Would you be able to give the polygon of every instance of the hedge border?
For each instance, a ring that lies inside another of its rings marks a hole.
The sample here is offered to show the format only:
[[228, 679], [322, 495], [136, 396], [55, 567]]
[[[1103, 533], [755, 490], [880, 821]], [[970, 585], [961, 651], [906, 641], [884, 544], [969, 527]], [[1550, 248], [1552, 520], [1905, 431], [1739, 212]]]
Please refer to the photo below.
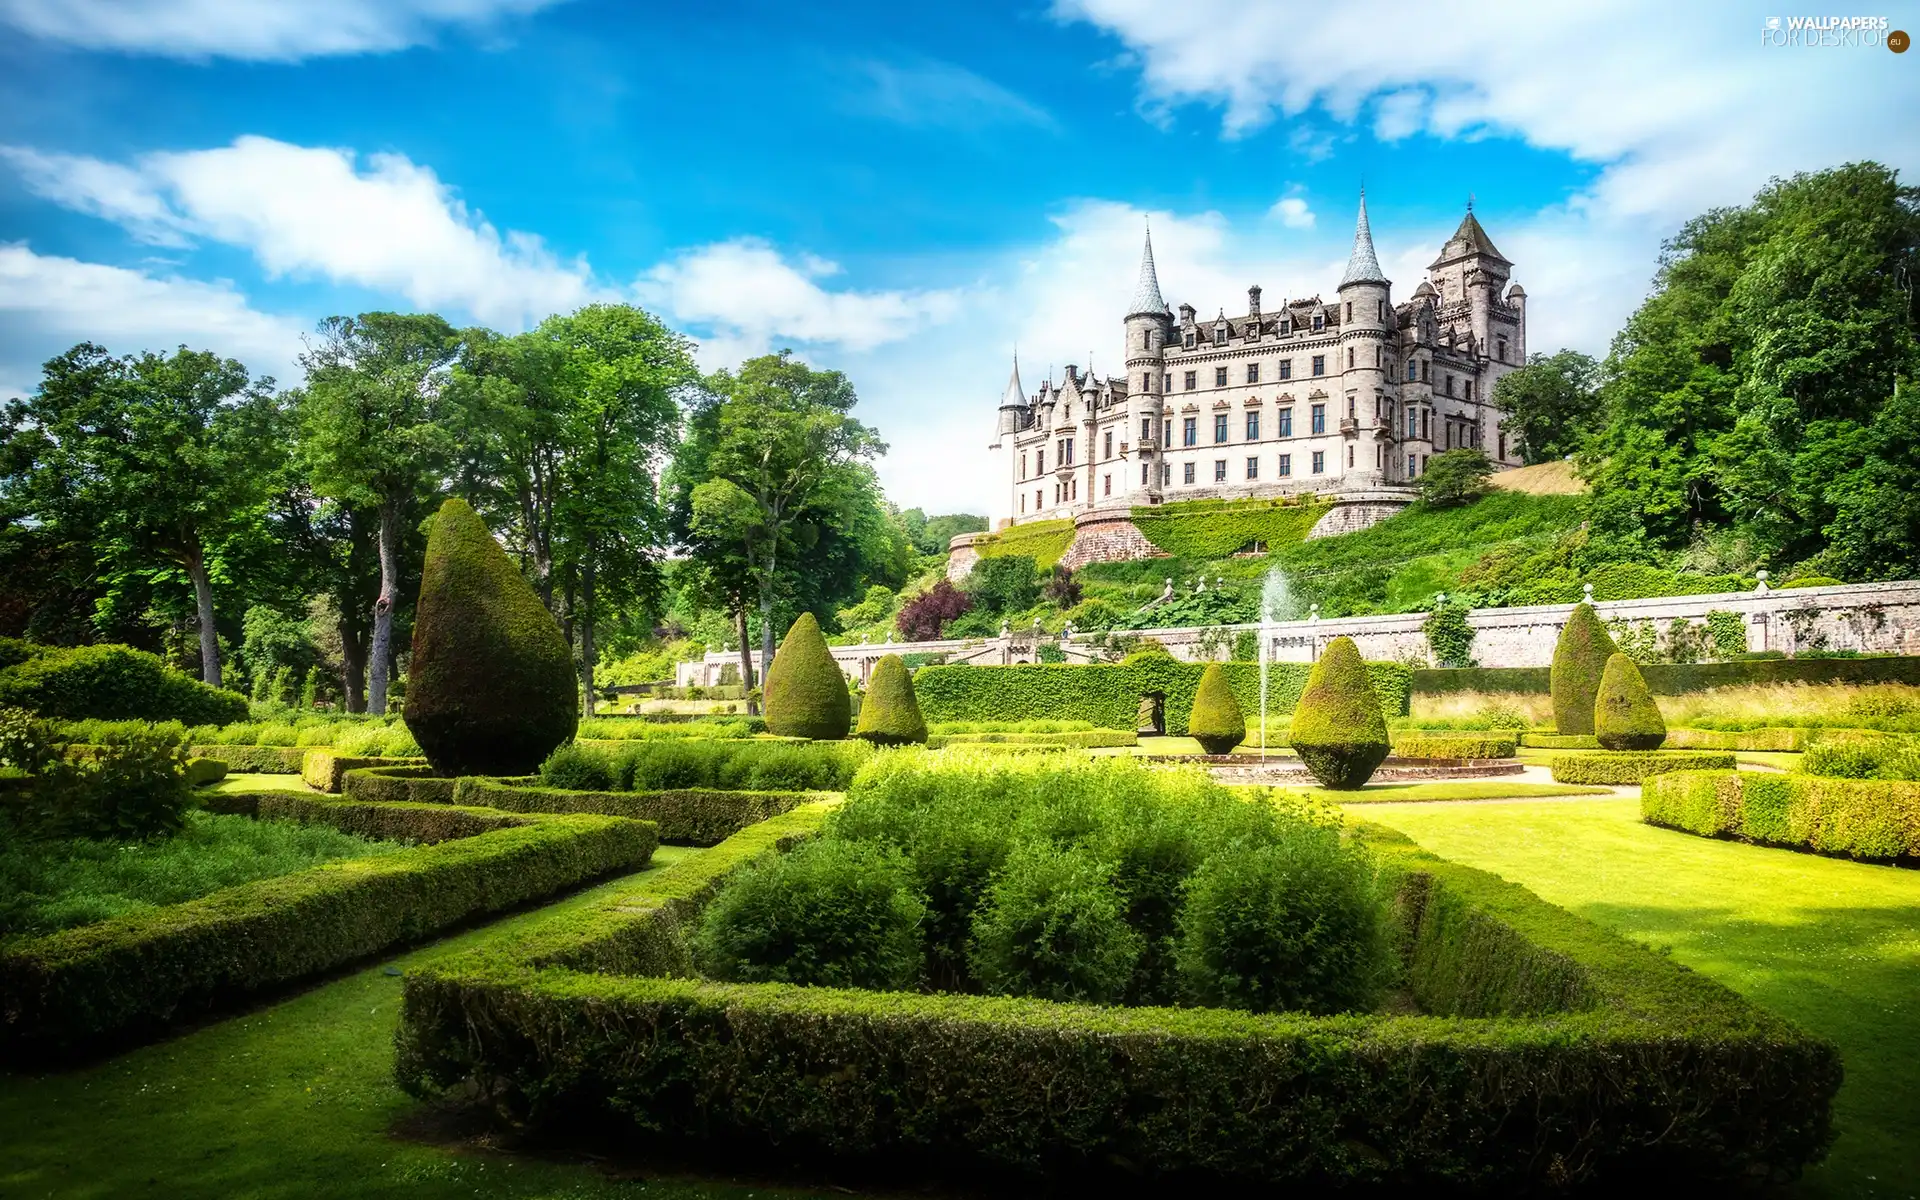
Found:
[[1641, 817], [1644, 822], [1709, 837], [1724, 837], [1765, 845], [1873, 861], [1896, 861], [1920, 858], [1920, 782], [1846, 779], [1727, 770], [1700, 770], [1665, 774], [1651, 779], [1641, 793]]
[[1655, 750], [1651, 751], [1603, 751], [1555, 756], [1550, 762], [1551, 775], [1555, 782], [1581, 784], [1633, 785], [1665, 773], [1687, 770], [1732, 769], [1736, 763], [1732, 752]]
[[1410, 734], [1394, 733], [1391, 737], [1391, 755], [1400, 758], [1464, 759], [1496, 759], [1513, 758], [1517, 753], [1518, 742], [1513, 734], [1456, 734], [1428, 733]]
[[1771, 727], [1740, 731], [1728, 731], [1676, 727], [1668, 729], [1664, 747], [1675, 749], [1703, 749], [1757, 752], [1803, 752], [1817, 739], [1815, 730], [1797, 727]]
[[308, 748], [296, 746], [275, 746], [224, 744], [208, 744], [189, 747], [187, 753], [193, 757], [214, 759], [226, 762], [233, 773], [282, 774], [300, 774]]
[[777, 1143], [784, 1153], [911, 1156], [912, 1160], [1067, 1173], [1124, 1161], [1138, 1174], [1237, 1182], [1563, 1188], [1614, 1172], [1728, 1180], [1795, 1171], [1831, 1143], [1830, 1106], [1841, 1075], [1837, 1050], [1710, 981], [1488, 874], [1429, 856], [1398, 833], [1367, 827], [1396, 879], [1409, 986], [1434, 1016], [1261, 1016], [1217, 1010], [1111, 1009], [1002, 998], [707, 983], [689, 977], [684, 930], [729, 872], [810, 835], [822, 814], [808, 807], [751, 829], [584, 912], [558, 915], [513, 944], [482, 947], [409, 973], [405, 986], [395, 1074], [418, 1097], [478, 1088], [516, 1119], [610, 1119], [667, 1139], [699, 1137], [729, 1148]]
[[1519, 745], [1530, 748], [1600, 750], [1598, 738], [1591, 734], [1566, 734], [1529, 732], [1519, 735]]
[[307, 751], [300, 771], [303, 781], [309, 786], [330, 794], [340, 794], [345, 786], [345, 777], [351, 771], [365, 768], [391, 766], [423, 766], [425, 760], [377, 756], [347, 755], [329, 748], [312, 748]]
[[[1682, 695], [1718, 687], [1779, 683], [1900, 683], [1920, 686], [1920, 656], [1882, 655], [1851, 658], [1763, 659], [1691, 664], [1650, 664], [1640, 667], [1650, 691], [1656, 695]], [[1548, 694], [1548, 667], [1513, 668], [1425, 668], [1412, 671], [1411, 694], [1426, 696], [1468, 691], [1495, 694]]]
[[[613, 872], [644, 868], [658, 842], [650, 823], [593, 815], [535, 816], [501, 814], [503, 827], [388, 854], [349, 860], [226, 889], [185, 903], [151, 909], [29, 940], [0, 954], [0, 1044], [15, 1060], [50, 1061], [91, 1055], [162, 1030], [172, 1022], [421, 938], [480, 915], [506, 910]], [[438, 810], [430, 815], [287, 793], [226, 794], [223, 805], [297, 819], [392, 832], [402, 821], [433, 821], [440, 829], [469, 818]]]
[[435, 775], [431, 767], [422, 763], [417, 765], [363, 767], [346, 770], [343, 777], [342, 792], [350, 798], [370, 802], [452, 803], [457, 779]]
[[931, 750], [946, 747], [992, 745], [1053, 745], [1072, 748], [1118, 748], [1138, 745], [1138, 734], [1133, 731], [1113, 729], [1099, 729], [1087, 731], [1065, 731], [1050, 733], [961, 733], [928, 735], [927, 745]]
[[711, 848], [743, 829], [813, 802], [838, 798], [836, 793], [785, 791], [729, 791], [706, 789], [622, 792], [579, 791], [545, 787], [517, 780], [483, 777], [463, 777], [455, 783], [453, 803], [524, 813], [587, 813], [643, 819], [656, 824], [661, 842]]

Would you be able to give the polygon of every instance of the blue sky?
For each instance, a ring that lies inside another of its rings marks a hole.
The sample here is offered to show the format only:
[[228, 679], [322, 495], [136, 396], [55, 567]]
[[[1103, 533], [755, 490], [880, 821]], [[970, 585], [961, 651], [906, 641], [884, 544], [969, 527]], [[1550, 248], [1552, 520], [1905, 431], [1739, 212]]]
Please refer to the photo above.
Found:
[[1242, 312], [1249, 283], [1278, 299], [1331, 290], [1351, 239], [1355, 194], [1364, 179], [1381, 258], [1404, 296], [1473, 193], [1477, 212], [1529, 290], [1532, 348], [1599, 351], [1647, 287], [1659, 241], [1703, 207], [1742, 201], [1770, 176], [1866, 157], [1920, 169], [1920, 55], [1871, 46], [1764, 47], [1765, 4], [1476, 5], [1437, 22], [1430, 4], [1314, 5], [1098, 0], [953, 6], [736, 4], [726, 8], [523, 0], [0, 0], [0, 393], [32, 387], [39, 361], [85, 337], [118, 351], [204, 345], [291, 381], [300, 335], [333, 312], [415, 307], [508, 329], [598, 298], [642, 302], [697, 338], [709, 367], [782, 346], [850, 373], [891, 450], [881, 474], [900, 504], [984, 511], [993, 492], [985, 446], [1016, 343], [1029, 389], [1058, 364], [1118, 365], [1120, 320], [1149, 215], [1168, 299]]

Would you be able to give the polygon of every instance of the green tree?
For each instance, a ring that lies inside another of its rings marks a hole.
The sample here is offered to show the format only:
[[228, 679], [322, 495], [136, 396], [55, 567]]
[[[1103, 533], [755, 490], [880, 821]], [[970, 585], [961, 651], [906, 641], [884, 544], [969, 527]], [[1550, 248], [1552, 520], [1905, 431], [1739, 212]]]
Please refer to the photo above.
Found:
[[1439, 507], [1464, 503], [1485, 493], [1488, 479], [1493, 470], [1491, 461], [1482, 450], [1472, 448], [1462, 448], [1444, 452], [1431, 458], [1418, 482], [1421, 500], [1430, 506]]
[[1598, 364], [1591, 356], [1565, 348], [1554, 355], [1532, 354], [1525, 365], [1501, 377], [1495, 384], [1494, 402], [1512, 413], [1506, 427], [1518, 434], [1523, 462], [1534, 464], [1562, 458], [1574, 452], [1599, 425]]
[[965, 590], [972, 599], [972, 609], [989, 614], [1004, 614], [1017, 613], [1033, 606], [1039, 597], [1041, 585], [1035, 569], [1035, 559], [1029, 556], [994, 556], [980, 559], [968, 574]]
[[402, 580], [401, 549], [410, 514], [441, 487], [455, 438], [446, 423], [448, 373], [460, 349], [461, 337], [444, 319], [432, 314], [365, 313], [357, 317], [331, 317], [321, 323], [322, 342], [301, 357], [309, 379], [299, 406], [304, 455], [316, 494], [375, 512], [379, 588], [372, 607], [368, 710], [384, 714], [394, 653], [393, 626]]
[[183, 347], [169, 357], [150, 353], [117, 358], [92, 343], [84, 343], [46, 363], [41, 385], [32, 396], [8, 404], [8, 505], [89, 545], [111, 578], [148, 585], [184, 575], [194, 601], [202, 679], [217, 686], [223, 681], [213, 592], [227, 553], [260, 532], [284, 432], [271, 378], [254, 378], [240, 362]]

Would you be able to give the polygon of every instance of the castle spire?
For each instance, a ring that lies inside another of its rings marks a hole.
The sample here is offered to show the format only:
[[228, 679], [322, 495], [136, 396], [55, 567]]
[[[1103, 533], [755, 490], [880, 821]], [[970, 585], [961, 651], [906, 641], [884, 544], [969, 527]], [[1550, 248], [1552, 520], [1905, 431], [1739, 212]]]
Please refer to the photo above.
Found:
[[1349, 262], [1339, 287], [1357, 283], [1387, 283], [1377, 258], [1371, 235], [1367, 212], [1364, 189], [1361, 189], [1355, 237]]
[[1126, 316], [1130, 317], [1143, 314], [1162, 315], [1167, 309], [1157, 278], [1149, 227], [1147, 231], [1136, 290]]
[[1002, 408], [1027, 406], [1028, 400], [1024, 392], [1018, 369], [1017, 349], [1014, 354], [1012, 372], [1001, 403]]

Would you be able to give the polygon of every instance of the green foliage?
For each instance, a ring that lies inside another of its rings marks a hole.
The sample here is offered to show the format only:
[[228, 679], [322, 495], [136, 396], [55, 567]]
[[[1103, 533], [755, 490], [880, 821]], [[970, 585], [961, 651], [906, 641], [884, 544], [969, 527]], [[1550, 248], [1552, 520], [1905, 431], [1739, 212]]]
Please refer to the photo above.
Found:
[[1265, 500], [1196, 500], [1132, 508], [1132, 523], [1150, 543], [1172, 555], [1196, 559], [1221, 559], [1253, 547], [1267, 553], [1281, 547], [1299, 544], [1332, 504], [1308, 493], [1300, 496]]
[[1260, 1012], [1299, 1011], [1318, 1013], [1371, 1010], [1397, 966], [1371, 857], [1331, 829], [1312, 829], [1273, 845], [1237, 845], [1207, 858], [1194, 872], [1180, 916], [1179, 971], [1184, 991], [1195, 1003]]
[[972, 601], [972, 610], [993, 615], [1017, 613], [1032, 607], [1039, 597], [1040, 585], [1034, 558], [1020, 555], [1003, 554], [983, 558], [973, 566], [965, 581], [965, 589]]
[[[1052, 732], [1002, 732], [988, 731], [930, 735], [928, 741], [930, 748], [994, 745], [1050, 745], [1075, 748], [1098, 748], [1132, 746], [1138, 743], [1137, 733], [1130, 730], [1079, 730]], [[1045, 725], [1050, 722], [1006, 723]]]
[[809, 744], [771, 741], [678, 738], [637, 740], [616, 745], [576, 745], [558, 748], [541, 768], [541, 779], [546, 786], [590, 790], [647, 791], [695, 788], [730, 790], [844, 791], [857, 769], [872, 752], [866, 742]]
[[1701, 751], [1604, 751], [1554, 756], [1549, 766], [1555, 782], [1578, 784], [1634, 785], [1661, 774], [1676, 771], [1732, 769], [1735, 760], [1733, 754]]
[[1851, 736], [1827, 738], [1808, 747], [1798, 766], [1800, 772], [1812, 776], [1839, 778], [1920, 781], [1920, 742], [1908, 738]]
[[1258, 662], [1260, 655], [1260, 636], [1256, 630], [1241, 630], [1234, 635], [1231, 650], [1231, 661], [1240, 662]]
[[1074, 524], [1070, 518], [1023, 523], [975, 540], [973, 546], [981, 561], [1003, 556], [1024, 557], [1033, 560], [1036, 570], [1047, 570], [1054, 566], [1070, 547], [1075, 533]]
[[1780, 727], [1735, 731], [1725, 731], [1677, 727], [1668, 729], [1664, 747], [1671, 749], [1710, 749], [1773, 752], [1803, 752], [1809, 750], [1811, 730], [1803, 728]]
[[1243, 713], [1219, 664], [1210, 662], [1202, 673], [1192, 705], [1187, 724], [1188, 735], [1198, 740], [1206, 753], [1216, 755], [1230, 753], [1246, 737], [1246, 725]]
[[448, 499], [432, 524], [416, 615], [404, 721], [440, 774], [525, 774], [573, 734], [579, 715], [571, 652], [554, 619], [470, 506], [460, 499]]
[[1710, 610], [1706, 615], [1706, 630], [1713, 658], [1731, 660], [1747, 652], [1747, 622], [1739, 613], [1723, 610]]
[[970, 514], [952, 514], [928, 516], [919, 508], [903, 510], [899, 515], [902, 524], [916, 549], [924, 555], [946, 555], [952, 537], [965, 533], [983, 532], [989, 527], [986, 517]]
[[630, 818], [654, 823], [662, 843], [710, 847], [746, 828], [823, 797], [819, 792], [767, 790], [757, 791], [685, 788], [650, 791], [583, 791], [524, 785], [520, 782], [467, 777], [456, 783], [451, 803], [516, 813], [586, 813]]
[[1370, 681], [1368, 665], [1363, 663], [1351, 638], [1339, 637], [1327, 644], [1314, 666], [1294, 712], [1288, 737], [1290, 746], [1320, 783], [1330, 789], [1356, 789], [1363, 785], [1389, 753], [1389, 740], [1380, 700]]
[[1871, 860], [1910, 860], [1920, 856], [1920, 784], [1909, 780], [1830, 778], [1791, 774], [1766, 774], [1728, 769], [1699, 769], [1661, 775], [1647, 781], [1642, 790], [1641, 815], [1646, 822], [1712, 837], [1732, 837], [1763, 844]]
[[880, 990], [901, 990], [916, 985], [923, 969], [921, 931], [926, 909], [897, 853], [878, 846], [830, 840], [812, 842], [774, 860], [747, 868], [708, 906], [692, 950], [702, 972], [712, 978], [742, 982], [767, 982]]
[[1397, 734], [1393, 737], [1391, 753], [1396, 758], [1471, 759], [1497, 759], [1514, 757], [1517, 751], [1516, 739], [1512, 737], [1429, 734], [1412, 736]]
[[1818, 575], [1807, 575], [1787, 581], [1778, 585], [1782, 589], [1793, 589], [1814, 587], [1845, 586], [1842, 580], [1828, 576]]
[[95, 645], [69, 648], [30, 646], [28, 658], [0, 670], [0, 706], [20, 707], [46, 717], [67, 718], [137, 719], [159, 721], [177, 720], [189, 724], [219, 724], [246, 719], [248, 709], [244, 696], [207, 686], [167, 666], [156, 656], [121, 645]]
[[1443, 668], [1473, 667], [1472, 648], [1475, 632], [1467, 620], [1468, 606], [1456, 604], [1444, 604], [1436, 607], [1423, 623], [1422, 629], [1430, 651], [1437, 664]]
[[878, 745], [895, 745], [927, 742], [928, 729], [919, 707], [911, 677], [902, 658], [890, 654], [882, 657], [874, 668], [860, 714], [856, 732], [858, 737]]
[[138, 841], [168, 836], [180, 830], [194, 801], [179, 733], [162, 728], [125, 730], [107, 744], [81, 748], [62, 741], [49, 723], [28, 718], [17, 710], [0, 710], [0, 757], [20, 774], [0, 794], [0, 832], [8, 841], [86, 838], [117, 842]]
[[1518, 435], [1518, 450], [1526, 464], [1531, 465], [1571, 456], [1597, 427], [1600, 415], [1597, 393], [1600, 365], [1588, 355], [1564, 349], [1553, 355], [1531, 353], [1525, 365], [1500, 377], [1494, 385], [1493, 403], [1509, 412], [1504, 426]]
[[1430, 458], [1419, 477], [1418, 486], [1421, 501], [1432, 507], [1445, 507], [1464, 504], [1485, 494], [1488, 489], [1487, 480], [1494, 470], [1492, 462], [1482, 450], [1475, 448], [1461, 448], [1443, 452]]
[[219, 759], [200, 757], [192, 757], [187, 760], [184, 772], [188, 783], [195, 787], [207, 786], [221, 781], [227, 774], [229, 769], [227, 764]]
[[1105, 864], [1087, 850], [1034, 842], [1012, 851], [984, 895], [974, 916], [969, 966], [973, 977], [988, 993], [1097, 1004], [1116, 1004], [1127, 991], [1141, 952], [1141, 937], [1125, 922], [1121, 897], [1112, 884]]
[[1594, 736], [1604, 749], [1616, 751], [1647, 751], [1659, 749], [1666, 739], [1666, 725], [1636, 665], [1626, 655], [1617, 653], [1607, 660], [1596, 699], [1592, 724]]
[[847, 737], [852, 714], [845, 677], [831, 654], [813, 614], [803, 612], [794, 622], [767, 672], [765, 714], [769, 732], [777, 735], [818, 739], [839, 739]]
[[196, 758], [218, 760], [235, 773], [283, 774], [299, 774], [308, 752], [307, 747], [292, 747], [204, 743], [189, 745], [188, 753]]
[[1592, 734], [1594, 730], [1594, 707], [1608, 660], [1619, 650], [1589, 604], [1581, 603], [1574, 608], [1557, 640], [1550, 670], [1550, 689], [1553, 700], [1556, 731], [1562, 734]]

